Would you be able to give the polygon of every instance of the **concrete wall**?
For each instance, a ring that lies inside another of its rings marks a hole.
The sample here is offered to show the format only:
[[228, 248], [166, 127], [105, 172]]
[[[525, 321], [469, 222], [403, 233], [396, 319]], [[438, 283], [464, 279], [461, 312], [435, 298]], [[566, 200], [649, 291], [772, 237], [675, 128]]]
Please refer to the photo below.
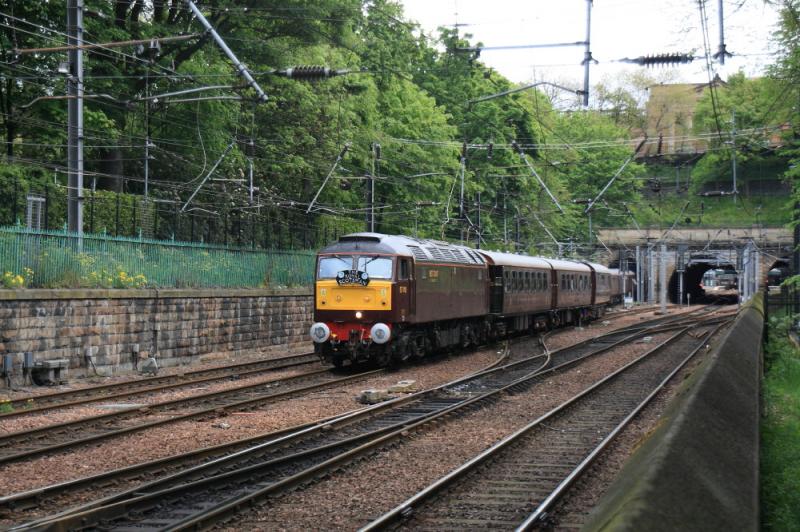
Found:
[[242, 353], [306, 342], [313, 311], [313, 295], [306, 289], [273, 291], [269, 290], [199, 290], [190, 289], [140, 290], [59, 290], [30, 289], [26, 290], [0, 290], [0, 354], [15, 354], [15, 364], [22, 364], [22, 352], [33, 352], [35, 360], [67, 359], [71, 370], [85, 368], [88, 363], [85, 356], [89, 347], [96, 367], [115, 371], [130, 370], [135, 360], [155, 355], [162, 366], [188, 363], [210, 353]]
[[591, 515], [584, 530], [647, 531], [731, 531], [757, 531], [759, 527], [759, 444], [761, 357], [763, 323], [762, 296], [757, 296], [741, 313], [719, 346], [682, 386], [678, 396], [665, 413], [658, 428], [634, 454]]

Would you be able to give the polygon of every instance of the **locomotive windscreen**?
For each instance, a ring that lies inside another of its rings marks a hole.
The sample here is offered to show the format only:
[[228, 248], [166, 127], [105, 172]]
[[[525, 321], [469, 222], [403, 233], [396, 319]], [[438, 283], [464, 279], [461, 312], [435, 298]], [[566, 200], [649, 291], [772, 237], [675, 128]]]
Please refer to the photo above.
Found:
[[336, 278], [339, 272], [349, 270], [355, 270], [361, 272], [366, 272], [370, 278], [377, 279], [392, 279], [392, 259], [386, 257], [376, 256], [362, 256], [336, 255], [332, 256], [321, 257], [319, 261], [318, 275], [317, 279], [331, 279]]

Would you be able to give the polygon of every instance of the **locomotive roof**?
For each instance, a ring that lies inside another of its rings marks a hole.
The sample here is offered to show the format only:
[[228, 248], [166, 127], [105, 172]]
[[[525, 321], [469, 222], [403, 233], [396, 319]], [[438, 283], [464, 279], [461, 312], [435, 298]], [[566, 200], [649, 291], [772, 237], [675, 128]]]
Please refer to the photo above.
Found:
[[320, 254], [335, 253], [382, 253], [413, 257], [418, 262], [454, 263], [463, 264], [481, 265], [485, 264], [484, 258], [477, 252], [471, 248], [440, 241], [367, 232], [344, 235], [340, 237], [339, 241], [320, 250]]

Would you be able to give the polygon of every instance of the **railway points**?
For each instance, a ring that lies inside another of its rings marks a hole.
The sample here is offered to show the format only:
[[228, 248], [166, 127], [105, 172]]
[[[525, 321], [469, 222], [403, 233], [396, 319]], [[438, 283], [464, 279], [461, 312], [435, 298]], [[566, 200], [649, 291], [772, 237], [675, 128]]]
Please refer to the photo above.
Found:
[[706, 328], [700, 340], [687, 334], [676, 335], [651, 349], [633, 361], [508, 437], [362, 529], [363, 532], [384, 529], [394, 525], [401, 529], [493, 528], [527, 530], [540, 525], [550, 507], [570, 486], [614, 437], [655, 395], [684, 364], [705, 346], [710, 335], [720, 329], [718, 325]]

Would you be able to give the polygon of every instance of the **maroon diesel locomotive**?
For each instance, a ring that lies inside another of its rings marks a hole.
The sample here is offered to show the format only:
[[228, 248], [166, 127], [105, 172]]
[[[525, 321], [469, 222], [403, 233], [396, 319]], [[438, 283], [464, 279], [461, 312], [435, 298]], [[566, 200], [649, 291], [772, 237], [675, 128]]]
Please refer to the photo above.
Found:
[[337, 366], [368, 361], [381, 365], [423, 356], [427, 353], [458, 347], [477, 345], [515, 332], [543, 330], [601, 316], [607, 306], [622, 301], [624, 284], [619, 271], [596, 264], [485, 251], [438, 241], [371, 233], [357, 233], [344, 236], [318, 253], [315, 278], [315, 321], [310, 332], [316, 351], [322, 359]]

